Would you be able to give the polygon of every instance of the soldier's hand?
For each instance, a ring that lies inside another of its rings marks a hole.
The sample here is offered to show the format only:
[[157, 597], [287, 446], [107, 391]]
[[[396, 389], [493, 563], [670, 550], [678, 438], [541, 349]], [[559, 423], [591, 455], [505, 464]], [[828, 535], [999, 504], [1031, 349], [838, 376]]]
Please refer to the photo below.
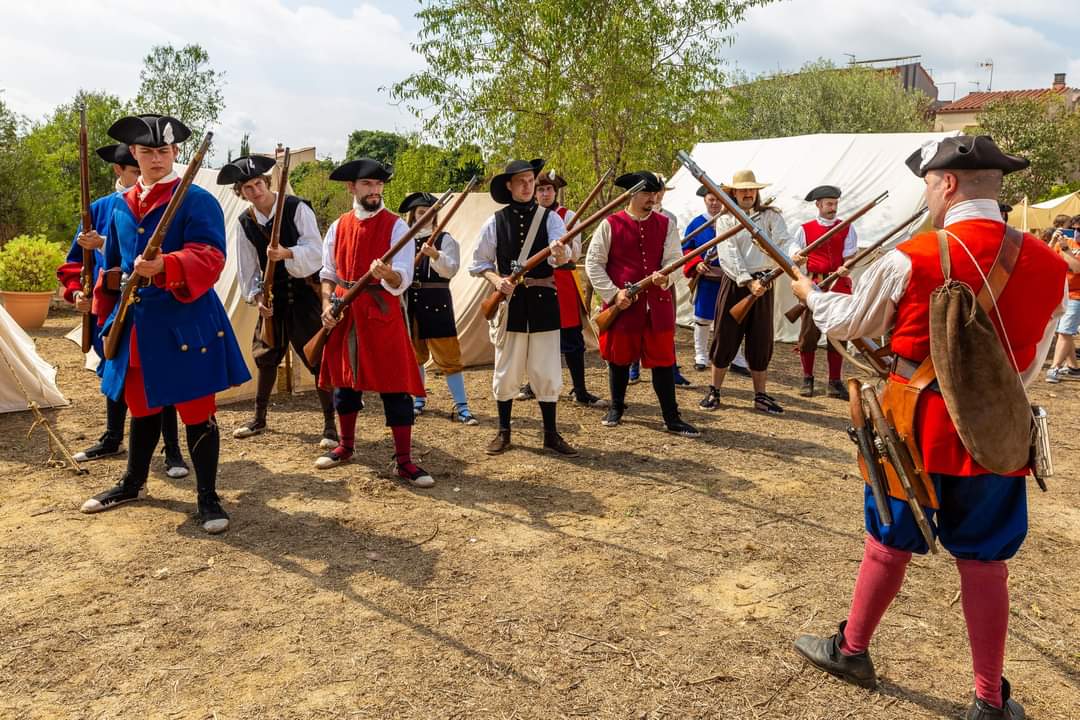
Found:
[[794, 294], [801, 302], [805, 303], [807, 298], [814, 291], [814, 284], [810, 278], [805, 275], [796, 267], [795, 271], [798, 279], [792, 281], [791, 287]]
[[432, 245], [429, 245], [425, 243], [425, 244], [421, 246], [420, 252], [424, 255], [432, 260], [437, 260], [440, 255], [440, 251]]
[[273, 308], [266, 306], [263, 302], [261, 298], [257, 305], [260, 316], [267, 319], [271, 318], [273, 315]]
[[840, 277], [849, 277], [851, 272], [849, 268], [843, 265], [842, 265], [836, 270], [836, 274]]
[[73, 296], [75, 309], [82, 313], [91, 313], [92, 303], [91, 299], [87, 297], [80, 291], [76, 291]]
[[767, 293], [768, 287], [758, 279], [752, 279], [748, 286], [751, 293], [755, 296], [759, 297]]
[[653, 285], [661, 289], [667, 288], [670, 283], [670, 276], [657, 272], [652, 272], [651, 277]]
[[81, 232], [78, 236], [76, 241], [79, 246], [86, 249], [95, 250], [100, 249], [104, 246], [105, 238], [93, 230], [86, 232]]
[[268, 259], [278, 262], [293, 258], [294, 254], [290, 248], [280, 246], [272, 247], [268, 246], [266, 251]]
[[323, 310], [321, 317], [322, 326], [327, 330], [332, 330], [338, 323], [340, 319], [333, 316], [331, 311], [332, 307], [331, 305], [326, 305]]
[[557, 265], [562, 265], [570, 262], [571, 252], [568, 246], [560, 242], [551, 243], [552, 255]]
[[508, 299], [513, 293], [516, 286], [508, 277], [502, 277], [497, 287], [498, 291], [504, 294]]
[[626, 289], [619, 289], [617, 293], [614, 304], [621, 310], [625, 310], [631, 306], [632, 301]]
[[146, 260], [141, 253], [134, 261], [133, 271], [137, 274], [148, 279], [153, 277], [158, 274], [164, 272], [164, 262], [163, 255], [159, 254], [152, 260]]
[[806, 258], [804, 256], [801, 252], [796, 252], [791, 258], [794, 265], [798, 266], [802, 266], [806, 262]]
[[708, 265], [704, 261], [698, 262], [695, 268], [697, 273], [700, 275], [706, 275], [709, 271]]

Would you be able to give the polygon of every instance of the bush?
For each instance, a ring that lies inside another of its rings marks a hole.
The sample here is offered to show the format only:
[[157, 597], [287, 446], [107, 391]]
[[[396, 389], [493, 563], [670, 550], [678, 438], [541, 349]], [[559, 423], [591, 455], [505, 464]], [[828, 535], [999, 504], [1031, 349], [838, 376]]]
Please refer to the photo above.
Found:
[[0, 291], [25, 292], [47, 292], [55, 290], [57, 286], [56, 269], [66, 260], [66, 253], [60, 245], [48, 241], [44, 235], [20, 235], [10, 240], [0, 250]]

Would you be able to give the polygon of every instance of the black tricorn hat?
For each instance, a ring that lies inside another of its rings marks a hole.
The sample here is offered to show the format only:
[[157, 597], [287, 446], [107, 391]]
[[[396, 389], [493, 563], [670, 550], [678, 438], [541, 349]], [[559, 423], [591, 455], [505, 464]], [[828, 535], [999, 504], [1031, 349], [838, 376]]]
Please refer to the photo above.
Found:
[[696, 195], [703, 198], [711, 192], [706, 186], [702, 185], [696, 190]]
[[191, 130], [179, 120], [169, 116], [154, 114], [142, 114], [134, 116], [126, 116], [116, 121], [108, 130], [109, 136], [127, 145], [142, 145], [147, 147], [156, 148], [183, 142], [191, 136]]
[[238, 182], [243, 183], [263, 176], [270, 172], [276, 164], [276, 160], [263, 156], [243, 156], [228, 163], [221, 168], [217, 177], [217, 185], [230, 185]]
[[116, 164], [123, 166], [138, 167], [138, 163], [131, 153], [128, 145], [124, 144], [111, 144], [96, 149], [96, 154], [107, 163]]
[[614, 185], [624, 189], [630, 189], [640, 182], [645, 180], [645, 185], [640, 192], [660, 192], [664, 185], [658, 177], [653, 173], [646, 170], [623, 174], [615, 180]]
[[553, 169], [538, 174], [536, 182], [537, 186], [544, 185], [551, 185], [557, 190], [566, 187], [568, 183], [563, 177], [558, 174]]
[[841, 196], [841, 188], [830, 185], [821, 185], [811, 190], [805, 197], [805, 201], [810, 202], [822, 199], [839, 199]]
[[519, 160], [512, 160], [507, 163], [503, 172], [493, 177], [489, 185], [489, 192], [494, 201], [501, 204], [508, 204], [512, 202], [512, 195], [506, 184], [511, 177], [517, 174], [530, 171], [538, 176], [544, 165], [544, 159], [536, 158], [529, 161]]
[[404, 214], [416, 208], [421, 208], [430, 207], [436, 204], [439, 200], [434, 195], [424, 192], [415, 192], [406, 196], [402, 201], [398, 209], [398, 214]]
[[940, 141], [929, 141], [909, 156], [905, 162], [916, 176], [924, 177], [929, 170], [1000, 170], [1005, 174], [1025, 169], [1031, 164], [1027, 159], [1003, 152], [989, 135], [948, 137]]
[[346, 162], [333, 170], [329, 176], [329, 180], [342, 181], [353, 181], [366, 179], [379, 180], [385, 182], [390, 180], [393, 175], [392, 168], [376, 160], [364, 157]]

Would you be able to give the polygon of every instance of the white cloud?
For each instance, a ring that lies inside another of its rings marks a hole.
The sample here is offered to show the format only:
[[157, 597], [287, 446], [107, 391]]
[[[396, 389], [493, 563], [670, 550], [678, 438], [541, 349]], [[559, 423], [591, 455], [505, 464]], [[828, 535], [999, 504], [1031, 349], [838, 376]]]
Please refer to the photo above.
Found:
[[214, 69], [226, 71], [224, 94], [227, 106], [216, 129], [217, 162], [222, 160], [228, 148], [238, 149], [241, 136], [249, 131], [254, 150], [271, 149], [278, 141], [296, 147], [315, 144], [320, 155], [343, 156], [347, 134], [355, 128], [402, 130], [413, 128], [413, 117], [393, 106], [381, 89], [421, 67], [423, 61], [408, 48], [412, 39], [396, 17], [365, 3], [340, 16], [307, 4], [290, 10], [279, 0], [239, 3], [205, 0], [187, 0], [181, 3], [136, 3], [105, 0], [89, 3], [45, 0], [5, 7], [4, 28], [0, 32], [0, 67], [17, 70], [2, 80], [5, 101], [18, 112], [37, 119], [73, 97], [78, 88], [106, 90], [128, 99], [137, 91], [142, 60], [153, 45], [198, 43], [208, 51]]

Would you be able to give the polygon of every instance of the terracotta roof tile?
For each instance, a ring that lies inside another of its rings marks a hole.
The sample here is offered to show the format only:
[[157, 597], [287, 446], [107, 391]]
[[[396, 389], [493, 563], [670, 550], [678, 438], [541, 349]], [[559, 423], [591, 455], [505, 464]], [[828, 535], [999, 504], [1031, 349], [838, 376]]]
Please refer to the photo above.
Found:
[[980, 92], [971, 93], [955, 101], [947, 104], [938, 109], [937, 113], [962, 112], [978, 111], [993, 101], [1002, 100], [1037, 99], [1050, 95], [1063, 95], [1067, 92], [1074, 89], [1066, 87], [1056, 89], [1050, 88], [1023, 90]]

